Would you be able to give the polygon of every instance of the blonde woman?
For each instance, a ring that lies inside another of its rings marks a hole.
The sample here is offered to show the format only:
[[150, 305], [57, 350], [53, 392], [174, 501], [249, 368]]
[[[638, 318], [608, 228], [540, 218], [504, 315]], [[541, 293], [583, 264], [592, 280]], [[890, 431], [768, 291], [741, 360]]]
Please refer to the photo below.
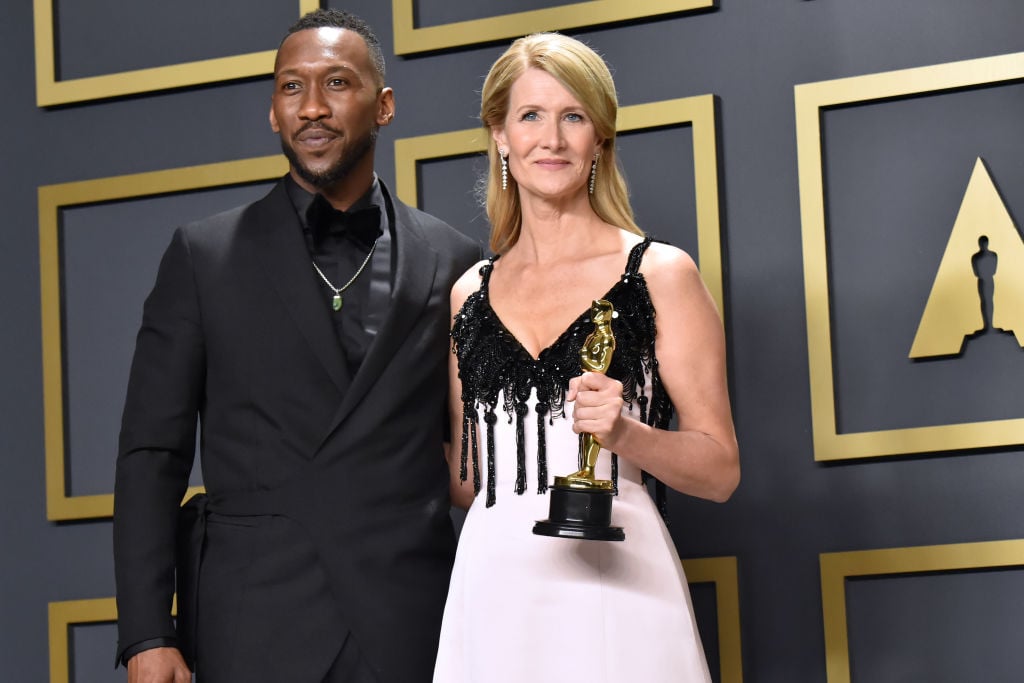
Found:
[[[494, 257], [471, 268], [454, 286], [451, 297], [453, 349], [451, 383], [453, 445], [449, 457], [454, 502], [468, 508], [448, 597], [434, 679], [437, 683], [551, 681], [709, 681], [683, 570], [670, 536], [642, 481], [644, 471], [684, 494], [719, 501], [728, 499], [739, 481], [738, 451], [727, 392], [723, 330], [720, 318], [691, 258], [679, 249], [647, 239], [635, 222], [615, 154], [616, 97], [612, 78], [602, 59], [582, 42], [557, 34], [537, 34], [517, 40], [494, 64], [483, 87], [481, 118], [490, 136], [487, 206]], [[612, 524], [626, 528], [625, 542], [562, 539], [531, 534], [534, 522], [548, 517], [548, 489], [554, 477], [578, 470], [579, 433], [591, 433], [601, 446], [596, 475], [616, 482]], [[618, 312], [611, 324], [617, 345], [607, 374], [580, 371], [580, 347], [591, 332], [590, 307], [595, 299], [608, 299]], [[679, 429], [667, 430], [674, 411]]]

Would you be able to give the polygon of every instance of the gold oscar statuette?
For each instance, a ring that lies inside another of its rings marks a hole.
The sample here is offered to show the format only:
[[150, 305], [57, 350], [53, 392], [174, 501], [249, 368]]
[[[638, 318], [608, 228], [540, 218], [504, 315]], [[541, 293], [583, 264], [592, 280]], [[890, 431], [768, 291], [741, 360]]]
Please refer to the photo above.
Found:
[[[532, 533], [547, 536], [593, 540], [622, 541], [625, 537], [623, 528], [610, 525], [612, 502], [615, 494], [613, 482], [595, 478], [595, 466], [602, 446], [594, 435], [585, 432], [581, 437], [579, 471], [569, 475], [555, 477], [555, 482], [550, 491], [549, 519], [536, 522]], [[595, 327], [580, 350], [581, 368], [584, 372], [607, 373], [616, 344], [610, 324], [615, 314], [613, 304], [603, 299], [594, 301], [591, 307], [591, 319]]]

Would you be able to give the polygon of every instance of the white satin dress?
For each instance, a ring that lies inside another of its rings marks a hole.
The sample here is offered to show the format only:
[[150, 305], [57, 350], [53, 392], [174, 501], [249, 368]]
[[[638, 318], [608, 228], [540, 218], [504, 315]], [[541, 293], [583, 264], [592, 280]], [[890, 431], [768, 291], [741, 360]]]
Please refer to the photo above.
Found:
[[[549, 518], [549, 494], [538, 492], [538, 439], [543, 434], [548, 483], [578, 469], [579, 440], [571, 425], [572, 403], [566, 403], [561, 411], [542, 408], [544, 417], [537, 419], [538, 393], [549, 403], [560, 402], [556, 385], [531, 389], [526, 401], [523, 383], [543, 376], [540, 371], [522, 372], [530, 357], [514, 353], [519, 344], [504, 328], [486, 301], [489, 266], [483, 267], [481, 288], [461, 311], [464, 326], [453, 331], [461, 363], [473, 363], [473, 369], [462, 367], [464, 397], [471, 405], [491, 409], [493, 433], [490, 437], [484, 416], [469, 415], [466, 425], [477, 422], [479, 438], [478, 479], [481, 488], [464, 522], [447, 600], [434, 676], [436, 683], [703, 683], [710, 680], [685, 576], [673, 542], [637, 468], [621, 457], [617, 466], [618, 494], [613, 503], [612, 524], [625, 528], [625, 542], [554, 538], [532, 534], [533, 522]], [[646, 242], [638, 246], [619, 285], [606, 296], [636, 319], [649, 303], [645, 285], [633, 287]], [[653, 354], [653, 312], [651, 308], [649, 337], [623, 329], [622, 315], [612, 324], [619, 342], [615, 354], [628, 362], [629, 346], [647, 345]], [[581, 316], [579, 335], [567, 332], [554, 346], [565, 344], [563, 353], [542, 354], [535, 364], [547, 364], [547, 373], [577, 352], [588, 321]], [[602, 449], [597, 466], [597, 478], [611, 479], [611, 454]], [[648, 363], [639, 384], [657, 401], [657, 386]], [[642, 411], [634, 395], [623, 411], [640, 420]], [[518, 424], [514, 407], [518, 402], [530, 408]], [[467, 455], [467, 486], [473, 486], [472, 457]], [[493, 447], [494, 477], [490, 480], [488, 439]], [[515, 493], [525, 467], [526, 491]], [[508, 390], [518, 391], [519, 400], [505, 401]], [[521, 441], [526, 458], [516, 458]], [[566, 375], [578, 374], [578, 364]]]

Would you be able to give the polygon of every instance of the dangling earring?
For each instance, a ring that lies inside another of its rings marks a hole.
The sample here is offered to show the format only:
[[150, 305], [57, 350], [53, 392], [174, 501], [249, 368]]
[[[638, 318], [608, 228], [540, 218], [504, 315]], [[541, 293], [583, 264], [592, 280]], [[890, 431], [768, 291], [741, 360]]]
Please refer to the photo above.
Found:
[[589, 182], [589, 194], [593, 195], [595, 186], [597, 171], [597, 167], [600, 154], [595, 154], [591, 170]]
[[507, 190], [508, 178], [508, 174], [507, 151], [499, 149], [499, 154], [501, 165], [501, 187], [503, 191]]

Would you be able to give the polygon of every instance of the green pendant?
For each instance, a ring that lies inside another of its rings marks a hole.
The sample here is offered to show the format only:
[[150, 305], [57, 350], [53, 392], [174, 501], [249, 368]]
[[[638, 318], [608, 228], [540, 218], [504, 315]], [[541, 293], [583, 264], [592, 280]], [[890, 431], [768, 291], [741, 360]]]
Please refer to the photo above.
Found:
[[333, 297], [332, 302], [332, 307], [334, 311], [340, 311], [343, 303], [341, 295], [336, 293]]

